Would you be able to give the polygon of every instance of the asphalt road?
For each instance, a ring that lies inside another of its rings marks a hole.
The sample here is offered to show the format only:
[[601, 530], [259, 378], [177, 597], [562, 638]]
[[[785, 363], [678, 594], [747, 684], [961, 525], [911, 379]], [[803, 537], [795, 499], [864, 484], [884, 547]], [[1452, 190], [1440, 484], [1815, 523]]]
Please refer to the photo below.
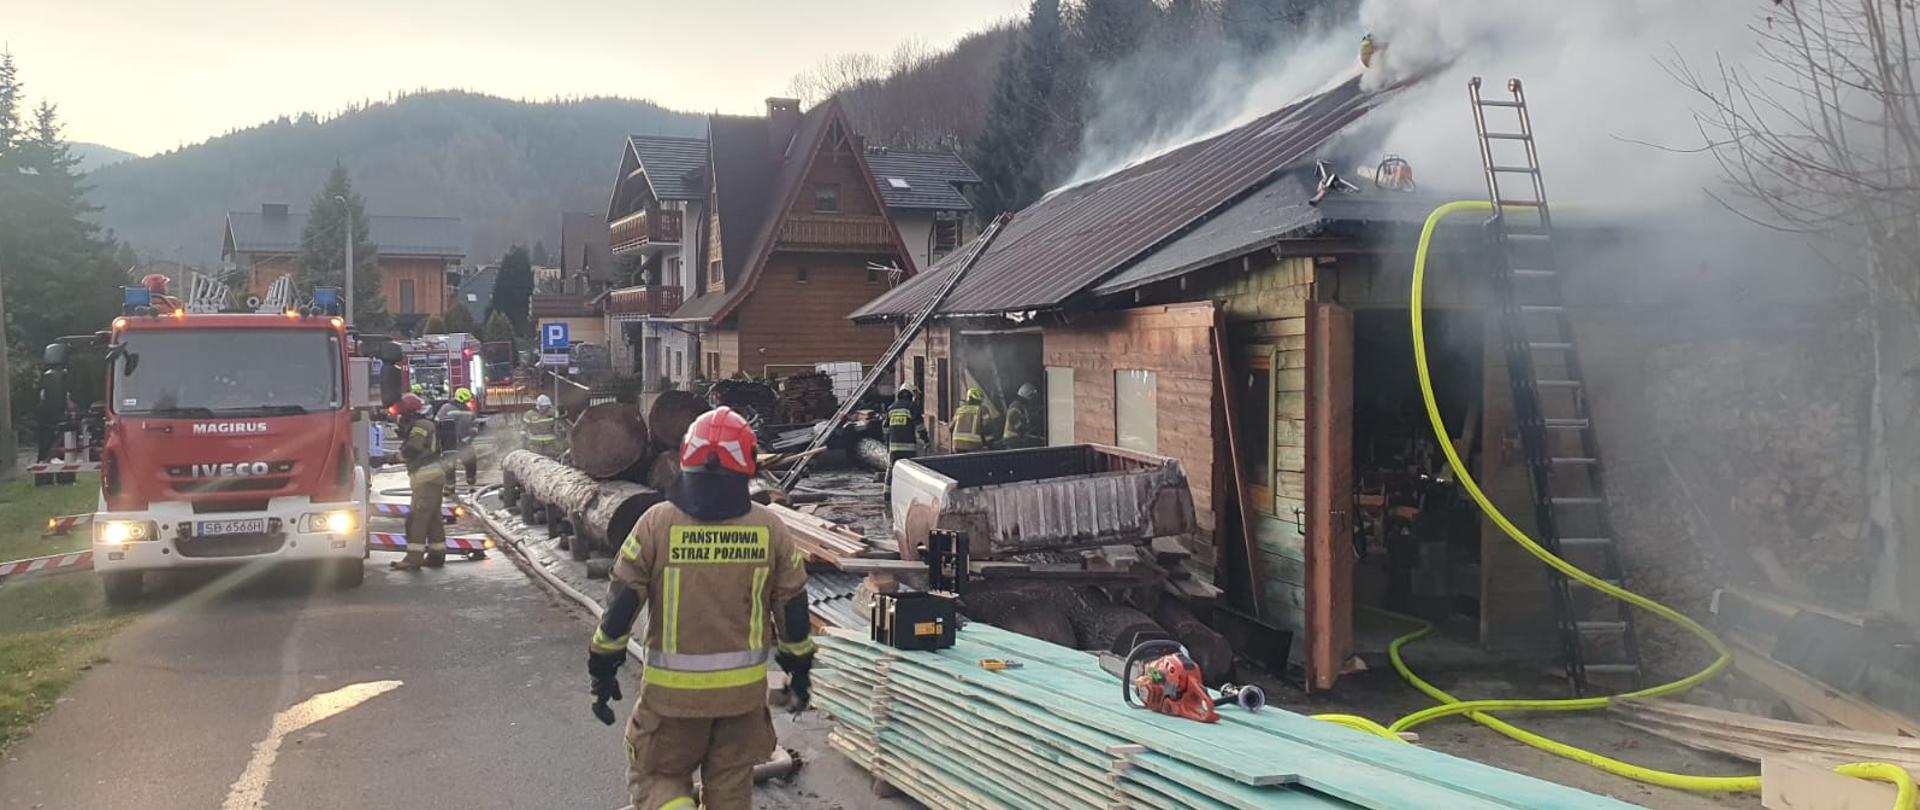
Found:
[[318, 590], [285, 573], [232, 574], [201, 583], [162, 583], [155, 610], [118, 634], [108, 646], [109, 662], [91, 671], [0, 767], [0, 808], [217, 808], [226, 804], [278, 714], [317, 695], [361, 684], [399, 681], [391, 690], [287, 732], [260, 791], [273, 807], [619, 807], [625, 755], [616, 735], [590, 718], [581, 695], [582, 620], [530, 584], [508, 560], [497, 557], [481, 562], [454, 561], [441, 571], [406, 574], [388, 571], [382, 556], [370, 561], [366, 585], [354, 592]]

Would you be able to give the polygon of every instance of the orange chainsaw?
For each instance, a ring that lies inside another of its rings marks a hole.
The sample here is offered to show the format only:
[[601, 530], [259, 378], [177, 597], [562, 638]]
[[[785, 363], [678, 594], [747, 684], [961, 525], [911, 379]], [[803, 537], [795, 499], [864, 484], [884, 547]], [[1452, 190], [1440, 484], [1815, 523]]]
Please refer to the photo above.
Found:
[[[1129, 706], [1135, 705], [1135, 697], [1144, 708], [1159, 713], [1210, 724], [1219, 721], [1216, 705], [1235, 703], [1250, 712], [1258, 712], [1265, 704], [1264, 692], [1257, 686], [1237, 687], [1231, 684], [1223, 685], [1218, 701], [1209, 694], [1205, 686], [1203, 673], [1184, 646], [1172, 640], [1158, 639], [1138, 643], [1126, 658], [1121, 671], [1123, 698]], [[1137, 664], [1139, 669], [1138, 677], [1134, 675]]]

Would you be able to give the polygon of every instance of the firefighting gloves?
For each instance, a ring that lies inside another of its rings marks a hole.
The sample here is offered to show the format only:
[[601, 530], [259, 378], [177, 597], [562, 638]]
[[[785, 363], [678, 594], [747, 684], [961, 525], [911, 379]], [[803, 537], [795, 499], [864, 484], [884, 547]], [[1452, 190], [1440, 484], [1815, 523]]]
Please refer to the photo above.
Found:
[[616, 676], [626, 654], [624, 649], [617, 653], [589, 652], [588, 671], [590, 678], [590, 693], [595, 699], [591, 707], [594, 716], [606, 725], [613, 725], [617, 718], [608, 703], [624, 699]]
[[798, 714], [806, 709], [810, 703], [811, 693], [811, 669], [815, 660], [811, 649], [803, 654], [795, 654], [782, 650], [776, 653], [776, 660], [788, 677], [787, 691], [791, 694], [790, 706], [794, 714]]

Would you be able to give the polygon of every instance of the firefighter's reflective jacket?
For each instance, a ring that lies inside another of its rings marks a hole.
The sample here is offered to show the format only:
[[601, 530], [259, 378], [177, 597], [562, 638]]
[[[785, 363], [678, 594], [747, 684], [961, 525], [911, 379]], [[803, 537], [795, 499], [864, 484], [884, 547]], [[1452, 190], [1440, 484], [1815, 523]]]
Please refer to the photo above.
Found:
[[886, 431], [889, 452], [918, 452], [917, 434], [921, 428], [918, 411], [906, 404], [896, 404], [886, 414]]
[[559, 448], [558, 426], [556, 417], [550, 413], [545, 415], [534, 412], [527, 415], [523, 421], [528, 449], [549, 456], [556, 455]]
[[[765, 706], [767, 665], [775, 645], [797, 654], [811, 650], [812, 641], [797, 631], [790, 636], [805, 640], [789, 644], [782, 605], [805, 594], [805, 555], [794, 546], [780, 520], [758, 503], [740, 517], [715, 521], [700, 521], [668, 502], [654, 506], [640, 518], [619, 552], [611, 575], [614, 581], [642, 594], [648, 613], [642, 701], [655, 713], [669, 717], [729, 717]], [[609, 652], [624, 649], [628, 638], [610, 638], [597, 630], [592, 648]]]
[[980, 429], [984, 411], [981, 405], [969, 403], [961, 405], [955, 410], [952, 425], [952, 443], [954, 452], [967, 452], [981, 449], [984, 443]]
[[422, 416], [414, 419], [407, 429], [407, 433], [400, 450], [400, 455], [408, 471], [410, 481], [440, 480], [444, 472], [440, 464], [440, 450], [437, 433], [437, 425], [433, 419]]

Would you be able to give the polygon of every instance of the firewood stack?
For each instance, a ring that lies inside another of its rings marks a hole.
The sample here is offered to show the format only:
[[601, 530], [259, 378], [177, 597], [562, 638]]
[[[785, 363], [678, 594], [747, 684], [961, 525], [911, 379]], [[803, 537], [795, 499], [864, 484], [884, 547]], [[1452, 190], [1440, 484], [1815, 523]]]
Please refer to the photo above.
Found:
[[762, 422], [774, 418], [780, 403], [779, 395], [770, 384], [760, 380], [739, 380], [728, 379], [715, 382], [708, 390], [707, 399], [728, 407], [739, 413], [751, 423], [758, 418]]
[[833, 393], [831, 378], [823, 372], [790, 376], [781, 381], [779, 406], [776, 412], [776, 421], [782, 424], [794, 424], [809, 423], [832, 416], [839, 404]]

